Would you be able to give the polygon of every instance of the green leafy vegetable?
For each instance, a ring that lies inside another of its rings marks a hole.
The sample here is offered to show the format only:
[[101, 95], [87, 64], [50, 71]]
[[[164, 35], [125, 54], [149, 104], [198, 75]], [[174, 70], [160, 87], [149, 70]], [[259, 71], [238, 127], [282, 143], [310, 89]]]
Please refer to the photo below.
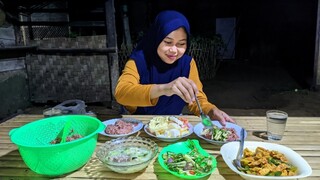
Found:
[[162, 155], [162, 157], [169, 170], [176, 172], [180, 174], [189, 175], [193, 176], [194, 175], [202, 175], [208, 173], [213, 168], [212, 161], [213, 160], [211, 156], [205, 156], [200, 153], [192, 140], [188, 140], [187, 143], [188, 147], [191, 151], [185, 154], [179, 153], [167, 152]]

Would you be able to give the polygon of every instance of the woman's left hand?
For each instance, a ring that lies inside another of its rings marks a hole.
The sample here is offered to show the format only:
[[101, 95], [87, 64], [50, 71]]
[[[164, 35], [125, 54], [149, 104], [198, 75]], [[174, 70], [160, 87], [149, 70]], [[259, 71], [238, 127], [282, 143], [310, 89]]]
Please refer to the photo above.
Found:
[[221, 124], [221, 125], [225, 126], [226, 125], [226, 121], [227, 122], [235, 123], [235, 119], [234, 121], [228, 114], [221, 110], [217, 108], [215, 108], [211, 110], [208, 114], [208, 115], [210, 118], [211, 119], [218, 120]]

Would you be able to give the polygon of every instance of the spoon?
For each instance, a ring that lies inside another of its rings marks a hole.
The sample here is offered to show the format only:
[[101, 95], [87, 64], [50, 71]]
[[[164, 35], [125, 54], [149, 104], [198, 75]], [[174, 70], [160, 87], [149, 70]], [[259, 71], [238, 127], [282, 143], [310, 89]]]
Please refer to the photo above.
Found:
[[71, 122], [69, 119], [68, 122], [67, 120], [63, 129], [62, 137], [61, 138], [61, 142], [59, 143], [65, 143], [67, 138], [69, 134], [71, 123]]
[[246, 169], [242, 167], [241, 164], [241, 160], [243, 152], [244, 144], [244, 128], [241, 128], [240, 140], [240, 144], [238, 152], [236, 159], [233, 160], [233, 163], [236, 168], [240, 171], [244, 171]]
[[213, 127], [212, 121], [211, 120], [208, 116], [204, 114], [201, 107], [197, 97], [195, 93], [195, 99], [200, 112], [200, 117], [202, 121], [202, 124], [206, 127], [210, 129], [214, 128]]

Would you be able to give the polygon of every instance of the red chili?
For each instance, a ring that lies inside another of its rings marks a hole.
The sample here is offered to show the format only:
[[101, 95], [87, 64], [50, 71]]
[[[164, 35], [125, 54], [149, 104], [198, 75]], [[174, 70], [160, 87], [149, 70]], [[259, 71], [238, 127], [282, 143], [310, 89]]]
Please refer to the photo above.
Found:
[[195, 174], [195, 171], [194, 170], [190, 170], [189, 173], [193, 175]]

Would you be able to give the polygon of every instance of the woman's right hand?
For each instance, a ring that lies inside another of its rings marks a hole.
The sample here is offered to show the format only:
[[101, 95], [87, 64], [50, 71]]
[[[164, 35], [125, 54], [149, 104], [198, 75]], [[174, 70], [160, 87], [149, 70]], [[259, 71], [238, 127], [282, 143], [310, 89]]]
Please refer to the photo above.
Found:
[[191, 80], [187, 78], [183, 77], [180, 77], [167, 84], [158, 85], [161, 93], [160, 94], [168, 96], [177, 95], [183, 99], [186, 103], [191, 104], [195, 101], [195, 94], [199, 93], [198, 92], [198, 89], [195, 83]]

